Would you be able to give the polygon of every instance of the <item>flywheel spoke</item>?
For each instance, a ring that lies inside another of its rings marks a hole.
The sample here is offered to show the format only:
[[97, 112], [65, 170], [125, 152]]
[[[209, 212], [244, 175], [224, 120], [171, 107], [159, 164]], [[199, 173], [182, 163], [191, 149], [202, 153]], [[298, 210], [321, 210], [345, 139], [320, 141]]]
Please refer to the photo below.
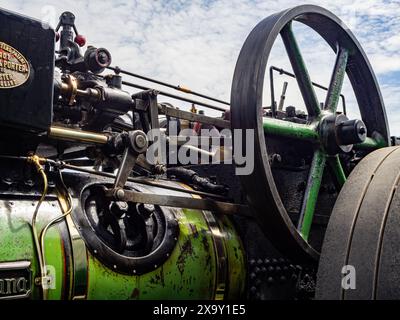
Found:
[[329, 157], [328, 160], [328, 164], [331, 170], [333, 178], [335, 182], [335, 184], [339, 192], [347, 179], [338, 155], [334, 155], [336, 156]]
[[341, 93], [346, 72], [347, 65], [348, 59], [348, 49], [338, 47], [338, 51], [336, 60], [329, 87], [325, 103], [325, 109], [329, 110], [333, 113], [336, 113], [337, 108]]
[[307, 185], [304, 196], [299, 220], [297, 229], [305, 240], [308, 240], [309, 235], [313, 219], [317, 201], [326, 162], [326, 156], [324, 152], [319, 149], [315, 151], [308, 178]]
[[316, 125], [310, 124], [300, 124], [288, 121], [266, 117], [263, 117], [263, 123], [264, 133], [271, 135], [282, 137], [286, 137], [293, 138], [299, 140], [308, 141], [319, 145], [319, 139], [320, 139], [318, 131], [316, 128]]
[[321, 112], [320, 106], [317, 97], [305, 63], [302, 56], [298, 45], [292, 30], [292, 26], [290, 22], [282, 29], [281, 34], [290, 62], [302, 95], [309, 115], [310, 117], [314, 117], [318, 116]]

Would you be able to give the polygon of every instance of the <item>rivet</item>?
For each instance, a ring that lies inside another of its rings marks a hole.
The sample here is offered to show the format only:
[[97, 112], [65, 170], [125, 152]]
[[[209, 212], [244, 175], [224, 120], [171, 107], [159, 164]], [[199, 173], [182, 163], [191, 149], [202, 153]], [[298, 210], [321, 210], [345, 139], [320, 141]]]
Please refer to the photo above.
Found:
[[269, 268], [268, 266], [268, 272], [273, 272], [274, 271], [274, 267], [270, 266]]

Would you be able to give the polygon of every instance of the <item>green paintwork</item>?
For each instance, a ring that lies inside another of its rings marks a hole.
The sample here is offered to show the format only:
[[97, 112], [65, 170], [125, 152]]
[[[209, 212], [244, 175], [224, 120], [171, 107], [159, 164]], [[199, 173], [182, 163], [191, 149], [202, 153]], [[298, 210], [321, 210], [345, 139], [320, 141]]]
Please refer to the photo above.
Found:
[[[187, 209], [182, 211], [179, 219], [180, 233], [178, 245], [164, 264], [153, 271], [140, 276], [129, 276], [116, 273], [106, 268], [96, 259], [91, 254], [89, 260], [89, 286], [88, 299], [121, 299], [121, 297], [129, 299], [214, 299], [215, 295], [216, 267], [215, 253], [212, 238], [205, 219], [200, 211]], [[229, 254], [229, 263], [230, 277], [233, 284], [230, 288], [228, 297], [233, 298], [239, 298], [243, 291], [245, 281], [243, 248], [231, 224], [224, 219], [225, 236]]]
[[[339, 159], [338, 155], [332, 157], [327, 155], [321, 147], [322, 143], [320, 139], [320, 135], [317, 129], [319, 126], [318, 122], [322, 121], [324, 115], [331, 111], [327, 110], [324, 114], [314, 119], [313, 123], [308, 125], [304, 124], [299, 124], [283, 120], [276, 119], [268, 117], [263, 117], [263, 125], [264, 133], [279, 137], [286, 137], [310, 142], [320, 149], [315, 154], [313, 162], [311, 166], [306, 191], [304, 198], [298, 229], [303, 238], [307, 241], [308, 239], [311, 227], [325, 165], [327, 159], [338, 183], [341, 187], [345, 183], [346, 177]], [[382, 139], [378, 140], [367, 137], [364, 143], [353, 146], [357, 149], [372, 150], [386, 147], [387, 143]], [[345, 70], [344, 65], [347, 60], [347, 53], [345, 53], [338, 63], [340, 63], [339, 72], [344, 74]], [[342, 83], [335, 83], [334, 89], [341, 87]], [[337, 105], [337, 101], [332, 101], [331, 107]], [[338, 81], [343, 78], [340, 74]], [[340, 91], [338, 91], [339, 96], [340, 96]], [[331, 98], [335, 100], [333, 96]]]
[[375, 139], [368, 137], [367, 137], [365, 141], [363, 143], [355, 145], [356, 150], [357, 149], [364, 150], [373, 150], [383, 148], [388, 146], [387, 142], [382, 139]]
[[263, 123], [264, 133], [273, 135], [292, 138], [309, 141], [317, 143], [319, 142], [319, 135], [315, 125], [311, 125], [301, 124], [267, 117], [263, 117]]
[[325, 104], [325, 109], [330, 110], [334, 115], [336, 112], [341, 93], [344, 80], [346, 74], [346, 70], [349, 54], [347, 49], [341, 48], [339, 51], [332, 76], [327, 96]]
[[[318, 127], [318, 123], [314, 122], [311, 124], [300, 124], [283, 120], [267, 117], [263, 117], [263, 128], [265, 133], [271, 135], [292, 138], [307, 141], [320, 144], [320, 137], [318, 132], [316, 128]], [[375, 139], [367, 137], [365, 141], [362, 143], [354, 145], [355, 149], [366, 150], [373, 150], [386, 147], [388, 146], [387, 142], [383, 139]]]
[[310, 169], [306, 192], [305, 192], [302, 209], [302, 213], [303, 219], [301, 219], [299, 227], [302, 237], [306, 240], [308, 240], [309, 235], [314, 215], [316, 205], [323, 175], [326, 161], [326, 156], [323, 151], [317, 150], [314, 155], [314, 158]]
[[236, 299], [243, 295], [245, 289], [246, 277], [246, 265], [243, 246], [241, 240], [237, 235], [234, 227], [229, 217], [220, 215], [218, 220], [222, 228], [225, 232], [224, 236], [224, 240], [226, 247], [229, 268], [228, 278], [228, 285], [229, 289], [227, 295], [224, 299]]
[[205, 220], [200, 212], [195, 210], [184, 210], [179, 219], [180, 233], [178, 244], [171, 256], [164, 264], [153, 271], [140, 276], [121, 275], [105, 267], [91, 255], [89, 259], [89, 284], [88, 299], [204, 299], [213, 299], [215, 282], [216, 266], [214, 257], [215, 253], [212, 240]]
[[316, 117], [320, 115], [321, 111], [317, 96], [306, 66], [299, 47], [295, 37], [293, 33], [292, 27], [292, 23], [290, 21], [283, 29], [281, 33], [293, 70], [296, 75], [296, 79], [298, 83], [309, 114], [312, 117]]
[[[179, 222], [180, 232], [178, 243], [168, 260], [161, 266], [157, 266], [153, 271], [139, 276], [124, 275], [115, 272], [106, 267], [88, 252], [88, 282], [87, 299], [115, 299], [119, 300], [134, 299], [214, 299], [216, 290], [217, 260], [212, 235], [202, 212], [197, 210], [174, 209]], [[9, 201], [3, 201], [2, 208], [9, 208], [9, 211], [0, 213], [0, 262], [27, 260], [32, 261], [32, 277], [39, 275], [37, 260], [34, 249], [30, 224], [30, 220], [37, 201], [27, 201], [17, 200], [14, 208]], [[232, 224], [227, 217], [219, 217], [221, 233], [225, 245], [228, 261], [228, 284], [225, 298], [236, 299], [243, 295], [245, 282], [245, 262], [243, 249], [239, 238]], [[65, 265], [62, 241], [58, 227], [52, 227], [47, 234], [45, 243], [46, 249], [46, 261], [50, 271], [55, 269], [55, 288], [48, 291], [48, 298], [55, 300], [62, 299], [65, 289], [64, 282], [69, 280], [64, 273]], [[38, 216], [38, 229], [43, 228], [46, 223], [62, 213], [55, 197], [53, 201], [43, 203]], [[41, 291], [38, 286], [34, 286], [31, 299], [41, 299]]]
[[[31, 261], [32, 279], [33, 283], [35, 276], [39, 276], [39, 268], [36, 253], [34, 249], [32, 234], [30, 224], [32, 215], [37, 201], [25, 200], [12, 201], [2, 200], [1, 207], [8, 209], [0, 211], [0, 262], [10, 262], [26, 260]], [[48, 233], [46, 239], [46, 263], [49, 267], [49, 271], [55, 270], [56, 273], [50, 275], [55, 276], [55, 289], [49, 290], [49, 299], [62, 299], [62, 284], [64, 275], [62, 271], [64, 263], [62, 242], [57, 228], [51, 228]], [[39, 212], [38, 229], [43, 228], [45, 224], [60, 214], [59, 207], [55, 198], [53, 201], [44, 201]], [[42, 296], [38, 287], [33, 285], [31, 298], [38, 299]]]
[[328, 157], [328, 161], [329, 165], [331, 168], [336, 179], [336, 180], [340, 186], [343, 186], [347, 179], [342, 166], [338, 155], [334, 155], [336, 156]]

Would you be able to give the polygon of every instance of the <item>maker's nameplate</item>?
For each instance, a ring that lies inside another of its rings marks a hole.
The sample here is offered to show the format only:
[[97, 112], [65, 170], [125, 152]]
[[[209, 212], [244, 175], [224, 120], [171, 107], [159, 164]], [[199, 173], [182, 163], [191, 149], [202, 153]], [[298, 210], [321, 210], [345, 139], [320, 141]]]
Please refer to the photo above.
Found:
[[0, 263], [0, 299], [11, 299], [28, 298], [31, 293], [32, 282], [31, 269], [30, 270], [31, 265], [30, 261], [17, 261], [13, 262], [8, 262]]
[[30, 73], [30, 67], [28, 62], [24, 56], [17, 50], [11, 46], [3, 42], [0, 42], [0, 89], [5, 89], [14, 88], [22, 85], [28, 80]]

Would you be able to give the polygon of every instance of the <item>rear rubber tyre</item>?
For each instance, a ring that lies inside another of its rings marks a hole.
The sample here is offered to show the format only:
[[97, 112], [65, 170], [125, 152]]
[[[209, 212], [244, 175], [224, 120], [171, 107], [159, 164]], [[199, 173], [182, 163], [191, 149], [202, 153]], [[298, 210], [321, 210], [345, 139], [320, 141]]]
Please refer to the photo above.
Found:
[[[367, 300], [374, 299], [400, 299], [400, 192], [398, 188], [400, 177], [400, 147], [391, 147], [378, 150], [370, 154], [360, 162], [353, 171], [344, 186], [335, 204], [327, 229], [322, 249], [317, 278], [316, 299], [350, 300], [355, 299]], [[344, 290], [342, 286], [342, 268], [347, 265], [354, 266], [356, 288]]]

